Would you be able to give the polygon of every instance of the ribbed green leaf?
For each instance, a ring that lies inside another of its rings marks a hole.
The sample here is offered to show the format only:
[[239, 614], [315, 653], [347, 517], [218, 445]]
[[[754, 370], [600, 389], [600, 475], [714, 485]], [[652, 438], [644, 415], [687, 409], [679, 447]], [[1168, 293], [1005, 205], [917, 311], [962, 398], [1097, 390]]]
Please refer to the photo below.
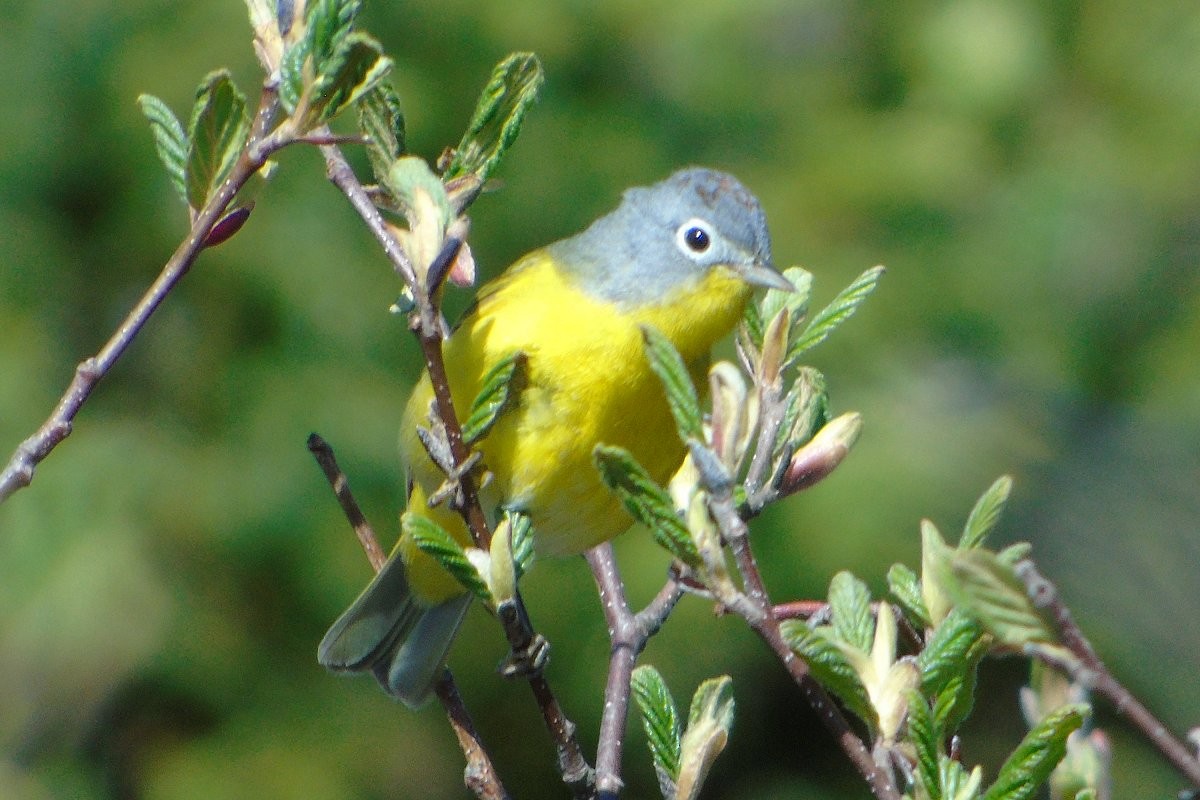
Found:
[[593, 450], [593, 457], [605, 485], [616, 494], [630, 514], [638, 521], [649, 527], [656, 541], [675, 557], [692, 566], [699, 566], [701, 559], [684, 521], [677, 515], [669, 494], [654, 481], [630, 453], [622, 448], [600, 445]]
[[392, 60], [384, 55], [382, 47], [375, 39], [361, 32], [355, 32], [345, 36], [337, 50], [326, 59], [315, 79], [312, 87], [307, 120], [311, 125], [317, 125], [334, 117], [349, 104], [354, 102], [380, 82], [390, 72], [394, 65]]
[[832, 617], [832, 625], [834, 633], [839, 639], [864, 652], [871, 652], [875, 631], [875, 621], [870, 606], [870, 593], [867, 585], [846, 570], [836, 573], [831, 581], [828, 596]]
[[513, 53], [498, 64], [481, 95], [467, 130], [445, 175], [446, 180], [474, 173], [481, 183], [490, 175], [517, 136], [526, 113], [534, 101], [544, 79], [542, 67], [536, 55], [529, 53]]
[[143, 94], [137, 98], [140, 108], [150, 123], [157, 153], [173, 185], [183, 201], [187, 203], [188, 197], [185, 177], [188, 145], [187, 136], [179, 120], [164, 102], [153, 95]]
[[918, 656], [922, 690], [928, 696], [937, 698], [937, 718], [945, 730], [952, 731], [972, 710], [978, 665], [988, 650], [989, 641], [978, 623], [962, 609], [955, 607], [938, 626]]
[[887, 574], [889, 590], [909, 620], [918, 630], [930, 627], [931, 624], [928, 611], [925, 607], [918, 578], [914, 571], [906, 565], [897, 563], [890, 568]]
[[772, 319], [780, 309], [787, 308], [793, 323], [799, 322], [806, 315], [811, 294], [812, 274], [800, 267], [791, 267], [783, 271], [783, 275], [796, 289], [791, 292], [774, 289], [768, 289], [759, 305], [760, 311], [760, 318], [764, 321]]
[[949, 561], [952, 577], [947, 586], [957, 605], [963, 606], [995, 638], [1006, 645], [1018, 648], [1031, 643], [1053, 643], [1056, 638], [1050, 627], [1029, 599], [1024, 584], [1016, 575], [1011, 565], [1005, 563], [994, 553], [981, 549], [955, 551]]
[[781, 623], [781, 633], [790, 647], [803, 657], [817, 680], [828, 690], [840, 698], [845, 705], [873, 729], [878, 728], [878, 716], [873, 706], [857, 672], [847, 659], [831, 628], [824, 626], [813, 629], [800, 620], [789, 620]]
[[481, 388], [474, 400], [467, 418], [462, 425], [462, 435], [465, 442], [473, 444], [483, 439], [504, 411], [514, 406], [519, 400], [520, 393], [525, 383], [525, 367], [527, 360], [523, 352], [517, 351], [505, 356], [484, 375]]
[[1031, 730], [1001, 768], [996, 780], [988, 789], [984, 796], [985, 800], [1029, 800], [1066, 754], [1066, 742], [1069, 735], [1081, 726], [1090, 709], [1086, 704], [1074, 704], [1060, 708], [1048, 715]]
[[748, 303], [745, 309], [743, 316], [742, 323], [751, 341], [756, 347], [761, 346], [763, 336], [764, 320], [760, 309], [758, 305], [754, 303]]
[[911, 690], [908, 694], [908, 727], [910, 741], [915, 750], [916, 760], [915, 780], [918, 796], [932, 800], [942, 800], [941, 773], [939, 767], [939, 759], [941, 752], [941, 734], [926, 699], [918, 692]]
[[243, 149], [249, 130], [249, 121], [245, 113], [245, 98], [235, 86], [228, 70], [220, 70], [209, 74], [198, 87], [188, 127], [185, 178], [187, 202], [194, 209], [203, 208], [212, 193], [224, 180]]
[[643, 325], [644, 349], [652, 369], [662, 381], [670, 408], [675, 419], [679, 434], [684, 444], [690, 439], [703, 441], [702, 417], [697, 392], [687, 368], [675, 347], [666, 337], [651, 326]]
[[994, 526], [1003, 510], [1012, 488], [1012, 479], [1008, 476], [1002, 476], [993, 483], [978, 500], [969, 516], [959, 543], [960, 548], [967, 549], [979, 546]]
[[968, 669], [972, 669], [979, 662], [968, 659], [968, 655], [974, 655], [984, 637], [984, 633], [978, 622], [962, 609], [956, 607], [938, 626], [918, 655], [918, 665], [921, 671], [923, 692], [932, 697], [941, 692], [951, 678], [964, 675]]
[[405, 512], [401, 519], [402, 529], [422, 552], [432, 557], [465, 588], [486, 604], [490, 604], [492, 599], [485, 580], [467, 557], [464, 550], [453, 537], [434, 521], [428, 517], [411, 512]]
[[532, 522], [529, 516], [519, 512], [507, 510], [505, 512], [511, 526], [512, 536], [512, 555], [518, 579], [530, 570], [535, 556]]
[[359, 127], [368, 140], [367, 150], [377, 182], [381, 183], [395, 160], [405, 153], [405, 124], [399, 97], [392, 86], [386, 82], [380, 82], [359, 99]]
[[302, 37], [286, 48], [281, 59], [280, 66], [279, 98], [282, 106], [289, 113], [293, 113], [299, 105], [307, 81], [305, 70], [311, 50], [311, 39]]
[[681, 725], [675, 703], [659, 672], [653, 666], [643, 665], [633, 670], [631, 684], [632, 692], [641, 712], [643, 726], [654, 763], [674, 780], [679, 772], [682, 735]]
[[858, 308], [875, 289], [884, 272], [884, 267], [877, 266], [866, 271], [850, 285], [835, 297], [833, 301], [816, 315], [802, 334], [794, 339], [788, 353], [789, 360], [793, 360], [804, 352], [825, 340], [833, 330], [855, 313]]

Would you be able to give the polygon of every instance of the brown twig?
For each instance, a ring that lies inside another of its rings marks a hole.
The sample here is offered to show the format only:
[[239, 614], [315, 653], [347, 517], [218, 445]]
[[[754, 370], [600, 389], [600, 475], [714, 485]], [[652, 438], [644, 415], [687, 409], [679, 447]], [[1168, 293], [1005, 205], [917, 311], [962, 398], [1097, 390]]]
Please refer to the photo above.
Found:
[[269, 81], [262, 90], [258, 109], [246, 144], [226, 179], [196, 215], [187, 236], [165, 264], [158, 276], [99, 351], [77, 365], [73, 378], [51, 414], [35, 433], [18, 446], [0, 476], [0, 503], [32, 482], [36, 468], [72, 431], [75, 418], [99, 382], [112, 368], [143, 329], [152, 315], [191, 268], [202, 251], [210, 242], [209, 236], [224, 217], [227, 207], [237, 193], [267, 161], [272, 154], [292, 141], [289, 133], [281, 130], [268, 132], [277, 108], [277, 90]]
[[[489, 548], [491, 533], [478, 498], [478, 487], [473, 474], [463, 467], [470, 462], [471, 452], [463, 437], [450, 389], [441, 348], [444, 332], [441, 314], [428, 287], [422, 285], [418, 272], [335, 143], [321, 146], [330, 180], [346, 196], [378, 241], [397, 272], [412, 291], [416, 306], [410, 326], [417, 337], [434, 394], [435, 411], [444, 426], [454, 464], [452, 478], [458, 482], [462, 500], [457, 505], [477, 546], [485, 550]], [[556, 749], [561, 777], [577, 800], [589, 800], [595, 796], [594, 772], [584, 757], [575, 734], [575, 725], [565, 715], [539, 665], [526, 672], [528, 682]], [[530, 643], [536, 638], [521, 607], [520, 613], [500, 615], [509, 643]], [[445, 247], [458, 247], [463, 243], [451, 237]]]
[[307, 440], [307, 446], [325, 475], [347, 519], [350, 523], [374, 571], [379, 572], [383, 567], [387, 558], [379, 544], [372, 528], [359, 507], [350, 490], [347, 477], [338, 465], [332, 449], [322, 437], [313, 432]]
[[1033, 651], [1034, 656], [1067, 673], [1077, 682], [1111, 701], [1116, 711], [1125, 716], [1149, 739], [1180, 773], [1196, 787], [1200, 787], [1200, 760], [1178, 739], [1126, 688], [1119, 682], [1100, 658], [1078, 624], [1053, 583], [1040, 574], [1033, 561], [1026, 559], [1015, 564], [1016, 575], [1024, 582], [1028, 594], [1035, 606], [1049, 612], [1060, 632], [1062, 642], [1075, 658], [1071, 660], [1055, 658], [1052, 652], [1039, 648]]
[[650, 604], [636, 615], [630, 610], [611, 544], [606, 542], [587, 552], [586, 557], [596, 581], [610, 637], [610, 659], [596, 761], [597, 780], [596, 784], [601, 800], [610, 800], [616, 797], [623, 786], [621, 775], [622, 750], [631, 690], [631, 677], [637, 659], [649, 638], [658, 631], [682, 595], [682, 590], [674, 577], [670, 578]]
[[[461, 697], [449, 668], [444, 670], [434, 687], [435, 693], [441, 702], [467, 761], [464, 776], [465, 785], [481, 800], [508, 800], [509, 796], [503, 786]], [[307, 446], [319, 464], [345, 515], [355, 532], [374, 571], [379, 572], [385, 564], [386, 559], [371, 526], [351, 492], [347, 477], [338, 465], [332, 447], [315, 432], [308, 437]]]

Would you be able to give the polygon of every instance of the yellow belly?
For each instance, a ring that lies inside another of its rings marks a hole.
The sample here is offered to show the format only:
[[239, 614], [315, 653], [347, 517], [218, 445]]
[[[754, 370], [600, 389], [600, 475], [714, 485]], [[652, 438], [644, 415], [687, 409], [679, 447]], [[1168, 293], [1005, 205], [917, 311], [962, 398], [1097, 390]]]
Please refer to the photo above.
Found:
[[[631, 519], [601, 482], [591, 454], [598, 442], [628, 449], [658, 482], [667, 480], [684, 455], [661, 385], [644, 356], [640, 324], [651, 324], [672, 340], [699, 379], [705, 371], [712, 344], [734, 327], [750, 291], [732, 274], [719, 270], [668, 303], [632, 311], [589, 298], [564, 281], [543, 252], [528, 257], [481, 291], [478, 306], [443, 346], [455, 406], [461, 418], [478, 391], [481, 376], [498, 361], [518, 349], [528, 356], [527, 384], [516, 407], [506, 410], [478, 448], [495, 479], [487, 495], [494, 504], [521, 509], [531, 516], [536, 534], [535, 549], [539, 555], [576, 554], [616, 536], [631, 526]], [[432, 394], [427, 377], [418, 385], [408, 403], [402, 427], [402, 450], [414, 480], [430, 493], [444, 478], [429, 460], [413, 432], [416, 425], [424, 425]], [[403, 543], [414, 590], [428, 599], [441, 600], [463, 591], [425, 556]], [[456, 524], [452, 532], [467, 544], [466, 528]]]

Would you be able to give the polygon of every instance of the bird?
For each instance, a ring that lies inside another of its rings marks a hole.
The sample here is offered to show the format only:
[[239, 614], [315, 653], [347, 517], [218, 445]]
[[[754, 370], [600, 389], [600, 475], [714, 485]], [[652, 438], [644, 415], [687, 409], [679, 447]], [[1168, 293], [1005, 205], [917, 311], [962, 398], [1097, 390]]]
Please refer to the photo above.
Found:
[[[488, 510], [507, 509], [526, 513], [532, 522], [536, 557], [577, 555], [624, 532], [634, 524], [602, 482], [593, 462], [593, 449], [600, 444], [627, 449], [660, 485], [681, 465], [684, 453], [661, 383], [644, 354], [644, 327], [652, 326], [676, 347], [697, 384], [707, 370], [713, 345], [733, 330], [757, 286], [789, 291], [794, 288], [773, 265], [766, 216], [757, 198], [735, 176], [709, 168], [690, 166], [650, 186], [626, 189], [618, 206], [579, 233], [528, 253], [478, 291], [474, 304], [443, 344], [444, 361], [455, 409], [468, 408], [488, 370], [517, 351], [525, 355], [524, 381], [513, 407], [503, 411], [477, 448], [493, 478], [487, 488]], [[403, 533], [383, 568], [329, 630], [318, 648], [318, 662], [333, 672], [373, 672], [386, 692], [412, 708], [426, 703], [471, 600], [471, 594]], [[430, 509], [426, 501], [446, 479], [419, 442], [417, 427], [428, 424], [433, 391], [427, 374], [414, 388], [402, 418], [401, 450], [409, 471], [408, 511], [429, 516], [466, 546], [472, 544], [464, 522], [443, 504]]]

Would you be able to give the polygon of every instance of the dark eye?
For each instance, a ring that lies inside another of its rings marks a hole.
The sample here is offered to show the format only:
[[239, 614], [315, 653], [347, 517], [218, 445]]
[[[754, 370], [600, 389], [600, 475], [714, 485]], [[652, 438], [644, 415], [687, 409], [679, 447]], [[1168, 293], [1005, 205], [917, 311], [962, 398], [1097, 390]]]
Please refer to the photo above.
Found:
[[693, 251], [697, 253], [702, 253], [710, 247], [711, 241], [709, 234], [703, 228], [696, 226], [691, 226], [683, 233], [683, 238], [688, 247]]

